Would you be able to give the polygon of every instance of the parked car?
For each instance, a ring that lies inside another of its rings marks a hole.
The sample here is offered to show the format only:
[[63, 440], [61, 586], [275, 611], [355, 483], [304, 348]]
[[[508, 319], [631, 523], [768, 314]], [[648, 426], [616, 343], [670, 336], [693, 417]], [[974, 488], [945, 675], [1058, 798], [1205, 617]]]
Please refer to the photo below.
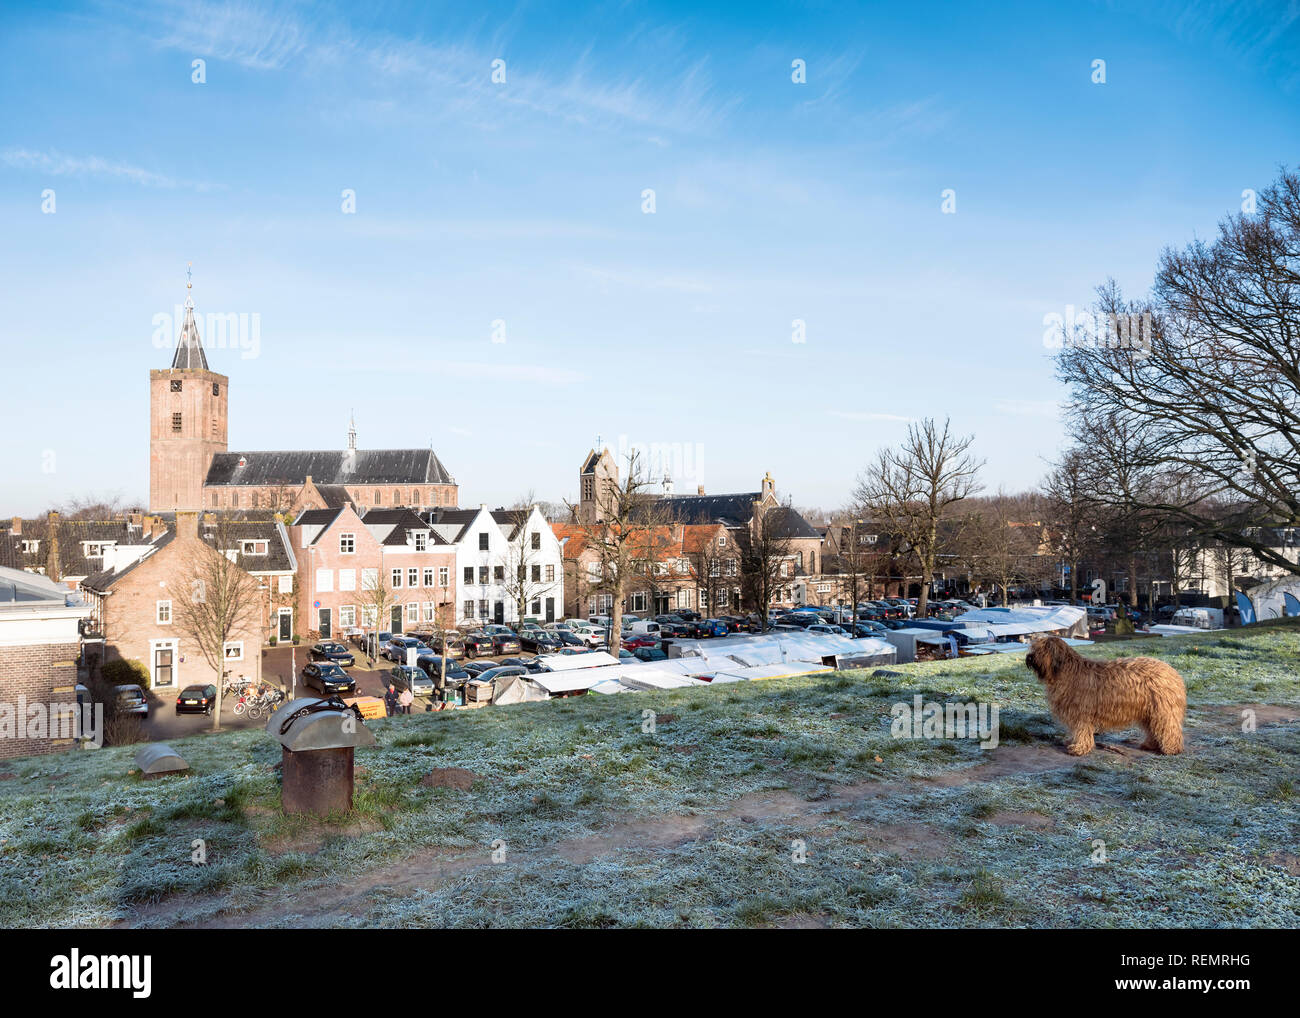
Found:
[[407, 650], [427, 650], [421, 642], [413, 637], [399, 635], [391, 638], [384, 650], [383, 656], [394, 663], [404, 663], [407, 659]]
[[489, 682], [501, 677], [525, 675], [529, 674], [528, 669], [520, 665], [499, 665], [485, 670], [477, 675], [477, 681]]
[[497, 667], [497, 662], [489, 661], [474, 660], [465, 662], [462, 667], [468, 673], [473, 677], [478, 675], [487, 670]]
[[561, 643], [560, 649], [568, 648], [582, 651], [586, 651], [590, 649], [588, 642], [581, 637], [574, 633], [566, 631], [557, 631], [554, 635]]
[[727, 624], [724, 620], [715, 618], [701, 620], [698, 624], [700, 637], [725, 637], [730, 631]]
[[519, 639], [521, 650], [536, 654], [553, 653], [564, 645], [557, 635], [541, 630], [529, 630], [521, 633]]
[[307, 663], [302, 670], [304, 684], [315, 689], [323, 695], [338, 693], [356, 693], [356, 681], [344, 671], [341, 665], [328, 661]]
[[551, 671], [547, 667], [535, 658], [529, 659], [511, 657], [502, 659], [500, 664], [504, 666], [517, 666], [522, 667], [529, 673], [539, 673]]
[[425, 642], [430, 650], [453, 659], [460, 659], [464, 657], [466, 652], [464, 641], [458, 633], [450, 631], [446, 633], [434, 636]]
[[354, 665], [355, 661], [354, 655], [340, 643], [331, 641], [324, 641], [313, 645], [310, 649], [310, 659], [316, 661], [330, 661], [345, 667], [350, 667]]
[[434, 692], [434, 682], [420, 666], [398, 665], [389, 670], [386, 674], [387, 680], [392, 683], [399, 692], [409, 688], [414, 695], [431, 696]]
[[176, 715], [197, 713], [211, 715], [217, 696], [216, 686], [211, 684], [196, 684], [185, 687], [179, 694], [176, 701]]
[[390, 631], [379, 631], [381, 632], [367, 634], [362, 645], [369, 657], [374, 658], [381, 657], [393, 635]]
[[519, 636], [512, 630], [507, 627], [498, 625], [486, 626], [485, 631], [491, 636], [493, 643], [493, 653], [498, 655], [516, 653], [520, 652], [521, 648]]
[[640, 647], [631, 652], [635, 657], [641, 661], [646, 662], [667, 660], [668, 656], [663, 650], [653, 647]]
[[479, 630], [465, 634], [462, 641], [466, 658], [473, 658], [492, 654], [494, 650], [494, 641], [491, 634]]
[[150, 710], [147, 695], [141, 686], [133, 684], [117, 686], [117, 710], [119, 714], [135, 714], [147, 720]]
[[806, 631], [812, 633], [820, 633], [828, 635], [849, 636], [849, 632], [839, 625], [825, 624], [816, 624], [807, 627]]
[[875, 622], [858, 622], [851, 628], [851, 638], [863, 638], [868, 637], [881, 638], [889, 631], [886, 626]]
[[641, 648], [655, 648], [659, 646], [659, 641], [655, 636], [648, 634], [634, 634], [627, 634], [622, 642], [622, 646], [627, 649], [634, 651]]
[[[443, 664], [443, 658], [439, 656], [423, 655], [417, 659], [417, 666], [423, 669], [436, 685], [442, 672]], [[457, 661], [449, 656], [446, 660], [446, 684], [459, 684], [471, 678], [471, 673]]]

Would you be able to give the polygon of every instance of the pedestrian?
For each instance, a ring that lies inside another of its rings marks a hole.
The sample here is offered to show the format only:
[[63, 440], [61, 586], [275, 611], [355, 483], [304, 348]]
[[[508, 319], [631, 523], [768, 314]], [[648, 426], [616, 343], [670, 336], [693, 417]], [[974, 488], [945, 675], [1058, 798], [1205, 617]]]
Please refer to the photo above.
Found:
[[384, 700], [387, 716], [391, 716], [398, 711], [399, 704], [398, 699], [394, 685], [390, 683], [384, 696]]
[[408, 687], [403, 689], [399, 697], [399, 701], [401, 713], [406, 714], [410, 714], [412, 705], [414, 698], [410, 688]]

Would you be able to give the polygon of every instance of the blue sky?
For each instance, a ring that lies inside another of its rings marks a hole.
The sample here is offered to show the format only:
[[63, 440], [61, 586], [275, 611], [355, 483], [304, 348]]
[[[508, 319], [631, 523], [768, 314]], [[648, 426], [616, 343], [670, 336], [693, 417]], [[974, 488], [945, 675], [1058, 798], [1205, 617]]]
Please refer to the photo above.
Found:
[[[5, 513], [32, 513], [69, 496], [93, 493], [144, 499], [148, 480], [147, 370], [170, 363], [152, 341], [155, 317], [183, 302], [189, 261], [198, 312], [260, 316], [259, 351], [209, 350], [211, 367], [231, 377], [231, 449], [341, 448], [352, 410], [362, 447], [434, 446], [461, 486], [462, 504], [575, 496], [577, 466], [595, 439], [677, 451], [677, 489], [754, 490], [766, 470], [798, 505], [838, 508], [877, 447], [898, 441], [909, 419], [948, 415], [987, 461], [987, 487], [1031, 485], [1065, 440], [1042, 318], [1084, 304], [1108, 275], [1134, 294], [1148, 289], [1161, 247], [1212, 235], [1218, 220], [1296, 159], [1300, 128], [1300, 6], [1296, 3], [1044, 4], [445, 4], [106, 3], [5, 6], [0, 14], [0, 266], [4, 281], [5, 434], [0, 461]], [[806, 61], [806, 84], [791, 81], [792, 60]], [[956, 214], [941, 212], [943, 190], [956, 191]], [[1094, 59], [1106, 60], [1106, 83], [1092, 82]], [[793, 320], [806, 322], [806, 343], [792, 343]], [[205, 60], [206, 82], [192, 82], [193, 60]], [[343, 190], [355, 191], [355, 214], [342, 212]]]

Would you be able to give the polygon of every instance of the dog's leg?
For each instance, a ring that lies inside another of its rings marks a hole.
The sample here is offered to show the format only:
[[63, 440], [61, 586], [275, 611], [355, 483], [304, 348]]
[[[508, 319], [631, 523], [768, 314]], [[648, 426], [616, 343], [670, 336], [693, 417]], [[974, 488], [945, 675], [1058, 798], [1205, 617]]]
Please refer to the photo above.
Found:
[[1144, 744], [1144, 748], [1150, 748], [1166, 755], [1175, 755], [1183, 752], [1183, 733], [1180, 719], [1163, 713], [1156, 713], [1145, 726], [1150, 734], [1149, 742], [1155, 743], [1149, 747]]
[[1159, 751], [1160, 746], [1151, 725], [1148, 721], [1142, 721], [1141, 726], [1147, 736], [1141, 744], [1139, 748], [1145, 751]]
[[1091, 727], [1081, 726], [1073, 731], [1071, 739], [1065, 745], [1066, 752], [1070, 755], [1081, 756], [1089, 754], [1094, 749], [1094, 731]]

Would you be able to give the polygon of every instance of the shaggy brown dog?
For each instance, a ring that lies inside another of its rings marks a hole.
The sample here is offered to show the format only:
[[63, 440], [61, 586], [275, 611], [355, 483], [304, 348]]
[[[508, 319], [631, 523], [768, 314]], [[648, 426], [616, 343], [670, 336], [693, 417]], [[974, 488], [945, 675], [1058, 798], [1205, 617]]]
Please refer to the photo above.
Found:
[[1093, 661], [1080, 656], [1058, 636], [1045, 636], [1034, 639], [1025, 661], [1044, 684], [1049, 707], [1054, 717], [1072, 733], [1064, 748], [1072, 755], [1086, 755], [1093, 750], [1095, 732], [1141, 725], [1147, 737], [1141, 748], [1168, 754], [1182, 753], [1186, 694], [1184, 680], [1176, 670], [1164, 662], [1146, 656], [1108, 661]]

